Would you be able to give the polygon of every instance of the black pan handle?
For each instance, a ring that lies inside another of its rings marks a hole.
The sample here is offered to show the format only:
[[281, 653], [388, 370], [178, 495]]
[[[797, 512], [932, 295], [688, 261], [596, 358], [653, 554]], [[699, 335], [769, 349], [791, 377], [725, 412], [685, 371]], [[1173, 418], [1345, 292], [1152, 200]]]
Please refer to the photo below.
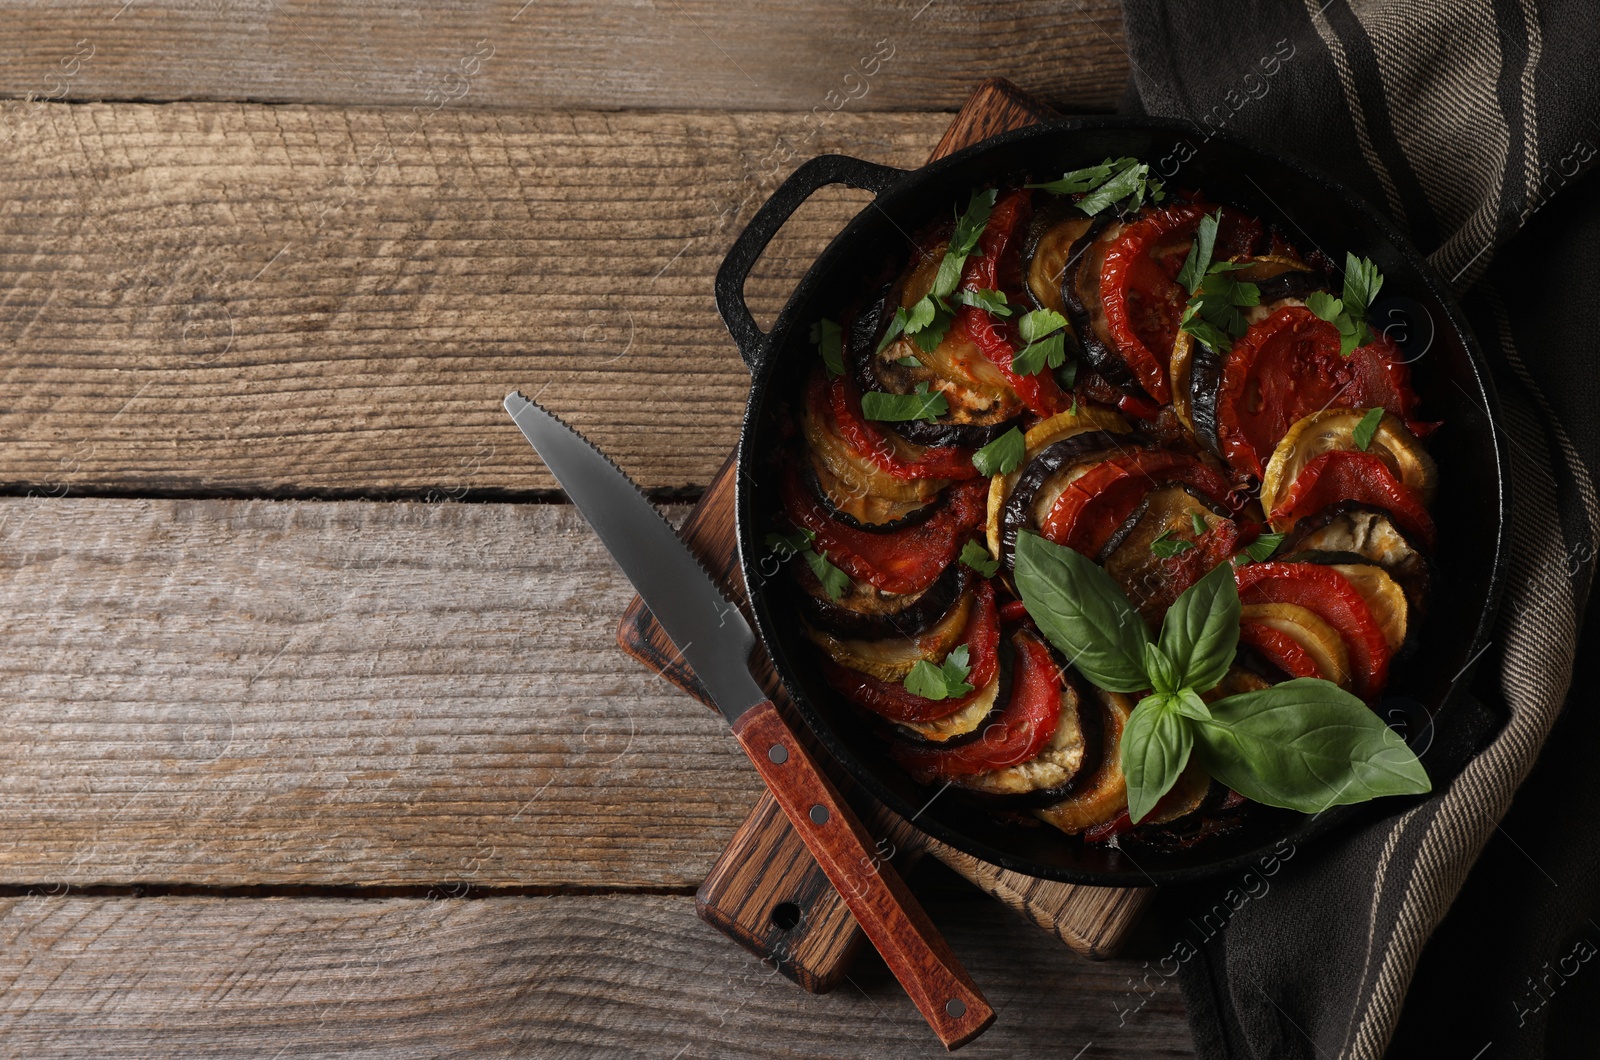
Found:
[[715, 295], [718, 311], [751, 371], [764, 361], [770, 345], [770, 335], [759, 328], [744, 299], [744, 285], [749, 273], [767, 245], [797, 208], [816, 191], [828, 185], [841, 184], [879, 194], [905, 176], [907, 171], [843, 155], [824, 155], [809, 160], [793, 172], [764, 203], [730, 249], [720, 267], [715, 282]]

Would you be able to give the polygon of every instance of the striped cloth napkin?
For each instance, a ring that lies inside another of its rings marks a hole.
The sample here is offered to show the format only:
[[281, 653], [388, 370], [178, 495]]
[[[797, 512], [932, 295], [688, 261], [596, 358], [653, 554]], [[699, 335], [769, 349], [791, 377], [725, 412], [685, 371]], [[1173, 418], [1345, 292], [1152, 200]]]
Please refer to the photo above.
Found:
[[1513, 497], [1506, 592], [1492, 644], [1480, 662], [1473, 690], [1505, 718], [1503, 726], [1452, 783], [1414, 808], [1344, 832], [1328, 843], [1291, 854], [1251, 900], [1229, 904], [1225, 923], [1204, 920], [1230, 882], [1173, 896], [1175, 959], [1152, 962], [1142, 993], [1181, 980], [1200, 1056], [1274, 1058], [1479, 1057], [1600, 1055], [1600, 954], [1600, 729], [1588, 674], [1573, 684], [1600, 520], [1590, 473], [1600, 455], [1600, 324], [1600, 178], [1583, 179], [1600, 154], [1600, 18], [1576, 0], [1321, 0], [1193, 4], [1123, 0], [1133, 78], [1125, 110], [1200, 122], [1200, 134], [1223, 130], [1324, 167], [1390, 215], [1453, 286], [1493, 366], [1509, 440]]

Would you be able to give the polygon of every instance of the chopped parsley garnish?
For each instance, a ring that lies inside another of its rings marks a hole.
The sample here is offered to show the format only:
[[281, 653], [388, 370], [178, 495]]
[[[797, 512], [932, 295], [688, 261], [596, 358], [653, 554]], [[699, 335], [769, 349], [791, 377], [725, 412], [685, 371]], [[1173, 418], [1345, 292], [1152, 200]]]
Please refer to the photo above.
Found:
[[918, 383], [913, 394], [896, 394], [877, 391], [868, 391], [862, 394], [862, 411], [867, 419], [879, 421], [900, 421], [925, 420], [932, 422], [949, 411], [948, 401], [943, 391], [930, 392], [928, 382]]
[[831, 600], [838, 601], [849, 586], [850, 580], [848, 575], [829, 561], [826, 552], [818, 553], [811, 546], [816, 533], [801, 527], [791, 534], [772, 533], [767, 536], [766, 543], [783, 562], [797, 555], [804, 558]]
[[923, 363], [915, 355], [907, 355], [896, 359], [896, 364], [906, 367], [922, 367]]
[[1357, 425], [1353, 428], [1352, 437], [1355, 444], [1360, 451], [1367, 452], [1385, 411], [1383, 407], [1376, 407], [1367, 411]]
[[963, 547], [959, 558], [961, 563], [969, 567], [984, 577], [991, 577], [998, 571], [999, 561], [993, 558], [986, 547], [975, 540], [969, 540]]
[[1203, 217], [1178, 278], [1191, 295], [1180, 318], [1180, 329], [1215, 352], [1222, 353], [1231, 349], [1232, 340], [1243, 335], [1248, 324], [1239, 308], [1255, 306], [1261, 302], [1257, 284], [1238, 280], [1228, 274], [1245, 266], [1241, 263], [1211, 261], [1221, 213], [1220, 208], [1216, 214]]
[[909, 308], [898, 307], [878, 347], [879, 353], [903, 333], [912, 336], [921, 350], [929, 352], [938, 346], [948, 331], [954, 310], [949, 299], [956, 292], [967, 257], [976, 249], [997, 197], [996, 188], [974, 192], [965, 211], [958, 217], [954, 232], [947, 246], [929, 293]]
[[919, 660], [905, 677], [903, 684], [907, 692], [932, 700], [960, 697], [972, 691], [974, 687], [966, 681], [970, 675], [969, 652], [967, 645], [963, 644], [956, 647], [949, 652], [941, 666], [925, 660]]
[[1065, 360], [1064, 337], [1067, 320], [1060, 314], [1048, 309], [1038, 309], [1023, 315], [1017, 322], [1018, 333], [1027, 345], [1012, 357], [1012, 371], [1019, 375], [1035, 375], [1047, 368], [1060, 368]]
[[1206, 522], [1202, 515], [1198, 512], [1191, 512], [1191, 521], [1196, 537], [1204, 535], [1208, 529]]
[[1171, 558], [1183, 552], [1196, 547], [1194, 542], [1184, 539], [1175, 537], [1175, 530], [1168, 529], [1150, 543], [1150, 551], [1160, 558]]
[[810, 330], [810, 340], [818, 349], [830, 379], [839, 378], [844, 372], [841, 329], [839, 324], [831, 320], [824, 318], [813, 324]]
[[954, 294], [958, 303], [975, 307], [1000, 317], [1009, 317], [1013, 311], [1003, 291], [987, 289], [961, 289]]
[[1265, 562], [1275, 553], [1285, 537], [1284, 533], [1266, 532], [1260, 534], [1254, 542], [1245, 548], [1236, 560], [1243, 558], [1250, 562]]
[[1010, 474], [1019, 465], [1025, 453], [1025, 440], [1022, 431], [1015, 426], [973, 453], [972, 462], [976, 470], [982, 475]]
[[1326, 292], [1313, 292], [1306, 300], [1307, 307], [1320, 318], [1335, 325], [1341, 336], [1341, 355], [1348, 357], [1356, 348], [1372, 342], [1372, 334], [1366, 320], [1368, 310], [1385, 280], [1370, 259], [1360, 258], [1347, 251], [1342, 298], [1335, 298]]
[[1060, 179], [1045, 183], [1025, 185], [1029, 188], [1038, 188], [1057, 194], [1082, 194], [1076, 205], [1091, 217], [1114, 205], [1120, 215], [1136, 211], [1148, 199], [1159, 203], [1164, 197], [1161, 180], [1151, 176], [1148, 165], [1130, 157], [1115, 159], [1106, 159], [1102, 164], [1065, 173]]

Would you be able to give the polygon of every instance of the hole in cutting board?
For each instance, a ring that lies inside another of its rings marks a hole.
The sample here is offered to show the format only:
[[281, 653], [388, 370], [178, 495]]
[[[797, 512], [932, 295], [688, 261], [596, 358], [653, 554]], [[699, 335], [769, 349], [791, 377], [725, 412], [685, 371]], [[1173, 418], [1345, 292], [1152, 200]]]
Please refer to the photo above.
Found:
[[770, 916], [771, 923], [781, 931], [789, 931], [798, 925], [803, 918], [802, 910], [797, 903], [789, 901], [779, 903], [773, 907]]

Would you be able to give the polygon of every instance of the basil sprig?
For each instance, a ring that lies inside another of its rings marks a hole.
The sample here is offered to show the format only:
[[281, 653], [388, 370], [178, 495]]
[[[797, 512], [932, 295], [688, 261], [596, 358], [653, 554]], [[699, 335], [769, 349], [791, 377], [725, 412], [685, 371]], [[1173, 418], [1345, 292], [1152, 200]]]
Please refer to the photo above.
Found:
[[1115, 204], [1118, 214], [1126, 214], [1137, 210], [1147, 198], [1158, 203], [1164, 198], [1161, 180], [1151, 176], [1149, 166], [1131, 157], [1104, 160], [1101, 164], [1065, 173], [1060, 179], [1046, 183], [1028, 184], [1026, 188], [1038, 188], [1057, 194], [1082, 194], [1076, 205], [1085, 213], [1092, 216]]
[[[949, 329], [954, 310], [950, 300], [957, 290], [966, 260], [976, 248], [997, 199], [997, 189], [974, 191], [965, 211], [958, 217], [954, 231], [942, 257], [930, 291], [908, 309], [903, 306], [898, 308], [877, 348], [879, 353], [903, 333], [912, 336], [922, 352], [931, 352], [942, 342]], [[984, 292], [979, 298], [1000, 292]], [[1005, 304], [1000, 295], [999, 304]]]
[[822, 585], [830, 600], [838, 601], [850, 584], [850, 576], [827, 560], [827, 551], [819, 553], [811, 547], [816, 533], [804, 528], [800, 528], [791, 534], [770, 533], [766, 539], [766, 544], [782, 562], [797, 555], [804, 558]]
[[1191, 295], [1180, 318], [1180, 328], [1218, 354], [1230, 351], [1232, 340], [1244, 335], [1248, 324], [1239, 309], [1258, 305], [1261, 299], [1257, 284], [1235, 279], [1229, 273], [1245, 267], [1244, 263], [1211, 260], [1221, 216], [1220, 208], [1216, 214], [1203, 216], [1177, 280]]
[[1155, 641], [1110, 574], [1077, 552], [1024, 531], [1016, 544], [1016, 584], [1025, 606], [1044, 634], [1089, 681], [1112, 692], [1147, 692], [1125, 724], [1120, 749], [1132, 821], [1144, 819], [1178, 779], [1193, 753], [1213, 777], [1253, 801], [1309, 813], [1387, 795], [1418, 794], [1431, 790], [1431, 781], [1413, 752], [1361, 700], [1323, 679], [1303, 678], [1206, 703], [1200, 695], [1216, 687], [1233, 662], [1239, 635], [1240, 604], [1232, 564], [1220, 564], [1181, 595], [1166, 614], [1159, 637]]
[[1366, 320], [1368, 311], [1383, 283], [1383, 277], [1370, 259], [1360, 258], [1347, 251], [1342, 298], [1336, 298], [1323, 291], [1314, 292], [1306, 298], [1306, 306], [1320, 318], [1336, 325], [1341, 337], [1341, 355], [1348, 357], [1356, 348], [1372, 342], [1372, 334]]

